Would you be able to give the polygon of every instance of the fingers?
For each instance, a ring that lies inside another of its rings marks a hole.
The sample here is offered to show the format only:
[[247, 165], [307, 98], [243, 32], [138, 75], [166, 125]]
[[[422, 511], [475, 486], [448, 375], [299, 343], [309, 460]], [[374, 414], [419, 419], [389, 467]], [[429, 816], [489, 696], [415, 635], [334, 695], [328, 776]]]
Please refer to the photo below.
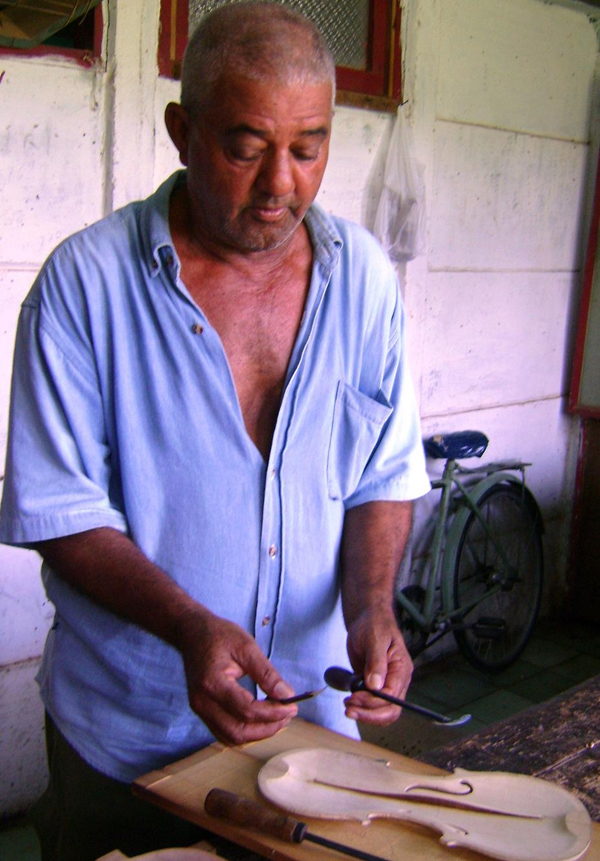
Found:
[[[401, 713], [400, 706], [383, 699], [366, 691], [357, 691], [345, 700], [346, 712], [347, 717], [367, 723], [386, 726], [398, 719]], [[386, 681], [385, 685], [380, 689], [382, 693], [388, 694], [394, 697], [404, 698], [404, 695]]]
[[267, 700], [256, 700], [249, 691], [241, 687], [238, 681], [231, 680], [215, 691], [210, 699], [205, 699], [195, 710], [207, 725], [216, 738], [228, 745], [235, 745], [270, 737], [286, 726], [297, 713], [297, 705], [283, 705]]
[[[390, 614], [388, 619], [383, 613], [373, 614], [366, 612], [360, 619], [355, 629], [349, 631], [348, 650], [353, 667], [362, 674], [367, 688], [385, 693], [394, 697], [405, 698], [411, 680], [413, 665], [394, 617]], [[401, 711], [400, 707], [384, 700], [365, 691], [358, 691], [345, 700], [346, 714], [349, 718], [371, 724], [386, 726], [399, 718]]]
[[391, 637], [384, 637], [381, 642], [374, 641], [372, 649], [367, 652], [363, 675], [366, 687], [375, 690], [381, 690], [385, 688], [385, 692], [400, 697], [404, 697], [410, 684], [413, 670], [413, 664], [400, 633], [393, 631]]
[[379, 659], [379, 654], [370, 657], [370, 662], [365, 665], [363, 677], [366, 686], [374, 690], [381, 690], [384, 686], [386, 682], [388, 674], [388, 669], [387, 660], [384, 658]]
[[400, 707], [363, 692], [345, 700], [346, 710], [346, 716], [351, 719], [367, 724], [385, 727], [396, 721], [400, 717], [401, 711]]
[[218, 740], [230, 745], [240, 744], [272, 736], [288, 724], [298, 711], [296, 704], [284, 705], [268, 700], [257, 700], [236, 681], [213, 690], [212, 695], [189, 699], [192, 707], [206, 724]]
[[266, 695], [274, 700], [284, 699], [293, 696], [295, 691], [280, 675], [273, 665], [268, 660], [253, 640], [246, 655], [242, 658], [246, 672]]
[[395, 640], [388, 664], [388, 670], [384, 688], [386, 692], [401, 698], [405, 698], [411, 682], [413, 670], [414, 669], [412, 660], [405, 646], [404, 642], [400, 636], [400, 640]]
[[205, 640], [186, 650], [184, 657], [190, 705], [218, 739], [227, 744], [240, 744], [272, 736], [287, 724], [299, 711], [294, 704], [286, 705], [266, 699], [257, 700], [240, 682], [241, 677], [248, 676], [268, 695], [276, 699], [292, 696], [294, 691], [281, 677], [259, 648], [254, 639], [238, 626], [226, 621], [214, 619], [211, 623], [211, 635], [209, 643]]

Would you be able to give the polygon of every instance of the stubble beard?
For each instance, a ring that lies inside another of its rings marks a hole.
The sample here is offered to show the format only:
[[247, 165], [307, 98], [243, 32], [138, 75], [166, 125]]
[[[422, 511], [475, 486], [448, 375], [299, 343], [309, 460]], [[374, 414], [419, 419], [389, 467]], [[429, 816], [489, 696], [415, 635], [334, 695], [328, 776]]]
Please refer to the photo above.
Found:
[[263, 222], [256, 218], [248, 211], [244, 210], [234, 219], [225, 218], [220, 226], [220, 233], [229, 244], [242, 252], [251, 253], [274, 250], [287, 244], [291, 239], [302, 222], [303, 218], [298, 217], [292, 208], [288, 208], [286, 216], [280, 222], [271, 224]]
[[[273, 200], [245, 207], [233, 213], [211, 210], [205, 203], [196, 209], [196, 218], [190, 219], [197, 225], [193, 231], [197, 241], [203, 244], [202, 236], [214, 249], [219, 247], [243, 254], [249, 254], [275, 250], [289, 243], [304, 220], [304, 212], [300, 216], [300, 209], [295, 207], [293, 202], [285, 207], [286, 213], [279, 222], [271, 223], [265, 222], [252, 215], [252, 208], [274, 206]], [[188, 198], [190, 206], [190, 217], [195, 207], [192, 199]]]

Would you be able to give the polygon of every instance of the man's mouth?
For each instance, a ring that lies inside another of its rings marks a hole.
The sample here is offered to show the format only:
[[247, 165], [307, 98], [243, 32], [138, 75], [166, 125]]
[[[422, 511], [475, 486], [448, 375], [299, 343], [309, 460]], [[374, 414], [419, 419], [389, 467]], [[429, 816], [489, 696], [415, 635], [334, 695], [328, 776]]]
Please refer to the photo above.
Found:
[[276, 222], [282, 219], [289, 210], [288, 207], [281, 206], [279, 207], [267, 207], [255, 206], [250, 210], [254, 216], [260, 220], [267, 222]]
[[298, 206], [297, 201], [292, 198], [281, 199], [264, 197], [251, 202], [248, 208], [251, 215], [256, 219], [264, 223], [276, 223], [290, 216], [295, 217], [296, 210]]

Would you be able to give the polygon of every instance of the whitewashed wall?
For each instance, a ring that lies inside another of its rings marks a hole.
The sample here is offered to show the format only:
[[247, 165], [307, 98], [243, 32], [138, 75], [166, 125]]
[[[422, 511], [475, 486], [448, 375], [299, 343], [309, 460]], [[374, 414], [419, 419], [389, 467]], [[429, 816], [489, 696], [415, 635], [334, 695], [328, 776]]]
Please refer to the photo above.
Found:
[[[4, 205], [0, 241], [0, 445], [4, 461], [11, 363], [16, 321], [20, 304], [44, 258], [63, 237], [103, 215], [106, 130], [103, 97], [104, 74], [62, 61], [17, 60], [0, 56], [0, 188]], [[40, 793], [44, 785], [45, 763], [42, 739], [43, 715], [34, 678], [52, 612], [40, 585], [37, 555], [0, 546], [0, 775], [0, 816], [17, 813]]]
[[[519, 455], [532, 460], [531, 481], [553, 526], [550, 553], [553, 575], [548, 605], [557, 605], [563, 580], [577, 428], [564, 411], [573, 311], [578, 293], [579, 242], [588, 152], [589, 120], [597, 45], [584, 8], [524, 0], [404, 0], [405, 87], [418, 157], [427, 169], [428, 251], [401, 273], [411, 327], [410, 348], [426, 432], [477, 426], [492, 436], [491, 457]], [[108, 1], [105, 61], [92, 71], [64, 61], [0, 58], [0, 185], [4, 207], [0, 244], [0, 450], [5, 444], [10, 363], [17, 310], [41, 262], [59, 239], [123, 203], [148, 194], [178, 163], [161, 118], [166, 102], [177, 97], [177, 84], [156, 77], [158, 0]], [[44, 782], [42, 713], [33, 679], [52, 611], [40, 587], [36, 555], [0, 546], [0, 817], [21, 812], [39, 793]], [[336, 114], [331, 159], [319, 198], [325, 208], [366, 224], [372, 224], [391, 127], [390, 115], [340, 107]]]
[[548, 576], [544, 608], [555, 611], [561, 607], [567, 559], [570, 516], [579, 422], [565, 413], [580, 279], [582, 224], [585, 220], [591, 112], [597, 110], [596, 73], [598, 50], [595, 31], [583, 4], [551, 4], [529, 0], [416, 0], [407, 4], [403, 21], [406, 56], [405, 96], [411, 107], [416, 147], [428, 176], [429, 244], [428, 254], [409, 264], [405, 297], [412, 321], [411, 344], [425, 433], [471, 428], [482, 430], [492, 439], [485, 458], [520, 457], [533, 463], [527, 477], [541, 504], [547, 526], [545, 547]]

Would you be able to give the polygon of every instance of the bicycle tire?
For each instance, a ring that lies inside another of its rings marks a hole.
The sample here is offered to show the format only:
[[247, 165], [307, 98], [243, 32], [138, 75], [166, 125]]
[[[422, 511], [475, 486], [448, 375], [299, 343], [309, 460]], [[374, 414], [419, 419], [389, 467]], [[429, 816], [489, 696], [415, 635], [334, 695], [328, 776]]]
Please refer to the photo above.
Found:
[[[454, 607], [458, 608], [480, 598], [476, 606], [460, 618], [467, 627], [453, 631], [460, 650], [475, 667], [487, 671], [499, 671], [513, 663], [523, 651], [530, 637], [538, 615], [543, 583], [543, 558], [541, 517], [532, 496], [519, 484], [497, 483], [488, 488], [476, 502], [486, 523], [502, 548], [509, 563], [518, 573], [515, 581], [486, 598], [486, 591], [506, 578], [505, 565], [474, 511], [469, 513], [459, 539], [454, 563], [453, 584]], [[497, 628], [494, 636], [485, 636], [485, 631], [490, 631], [490, 621], [501, 621], [502, 633]]]

